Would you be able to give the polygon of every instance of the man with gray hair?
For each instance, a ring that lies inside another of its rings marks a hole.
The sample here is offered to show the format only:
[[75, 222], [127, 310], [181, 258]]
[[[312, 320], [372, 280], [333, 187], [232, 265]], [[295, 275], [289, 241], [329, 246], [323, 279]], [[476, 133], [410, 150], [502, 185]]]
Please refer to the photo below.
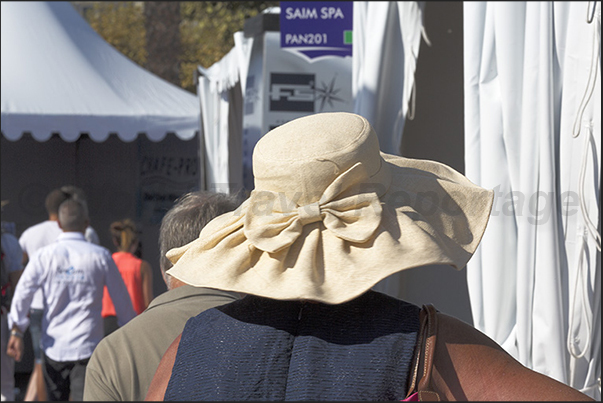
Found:
[[58, 222], [63, 232], [54, 243], [41, 248], [32, 255], [15, 290], [9, 317], [11, 336], [8, 343], [7, 353], [17, 361], [21, 360], [23, 352], [23, 335], [29, 324], [28, 312], [35, 292], [39, 289], [43, 290], [42, 351], [42, 367], [49, 400], [56, 401], [66, 401], [70, 399], [76, 401], [83, 399], [85, 368], [94, 349], [104, 335], [101, 315], [103, 292], [105, 284], [115, 304], [119, 323], [123, 325], [135, 316], [131, 301], [125, 285], [108, 249], [87, 241], [83, 235], [89, 223], [86, 203], [76, 198], [71, 198], [61, 203], [58, 213]]
[[168, 291], [155, 298], [146, 310], [123, 327], [110, 334], [101, 341], [94, 352], [87, 367], [84, 395], [84, 400], [109, 401], [143, 401], [156, 369], [164, 353], [175, 338], [179, 335], [188, 319], [207, 309], [235, 301], [241, 297], [238, 293], [191, 286], [169, 276], [165, 273], [172, 265], [165, 255], [170, 249], [184, 245], [198, 238], [202, 228], [215, 217], [236, 209], [241, 201], [241, 197], [204, 191], [189, 193], [178, 199], [162, 220], [159, 234], [160, 266]]

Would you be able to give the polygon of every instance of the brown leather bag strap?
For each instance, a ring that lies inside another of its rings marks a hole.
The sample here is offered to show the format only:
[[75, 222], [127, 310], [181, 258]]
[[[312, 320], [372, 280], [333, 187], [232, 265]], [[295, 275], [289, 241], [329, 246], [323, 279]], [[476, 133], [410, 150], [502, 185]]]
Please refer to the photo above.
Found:
[[[408, 396], [415, 392], [415, 387], [418, 394], [419, 401], [440, 401], [439, 394], [432, 389], [431, 384], [432, 368], [437, 336], [437, 311], [432, 304], [423, 305], [420, 315], [421, 326], [419, 332], [419, 336], [417, 344], [419, 351], [413, 369], [413, 374], [409, 391]], [[422, 367], [420, 368], [422, 362]]]
[[437, 337], [437, 312], [434, 306], [429, 304], [423, 306], [422, 313], [424, 312], [423, 322], [425, 323], [423, 327], [424, 336], [423, 363], [422, 375], [418, 382], [418, 397], [420, 401], [440, 401], [439, 394], [432, 389], [431, 382], [433, 363]]

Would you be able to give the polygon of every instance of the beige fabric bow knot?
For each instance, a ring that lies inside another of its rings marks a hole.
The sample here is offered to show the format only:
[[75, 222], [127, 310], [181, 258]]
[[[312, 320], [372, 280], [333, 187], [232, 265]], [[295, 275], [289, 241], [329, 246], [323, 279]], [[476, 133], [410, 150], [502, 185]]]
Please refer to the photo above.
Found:
[[388, 190], [384, 186], [361, 189], [369, 178], [361, 163], [357, 163], [339, 176], [328, 186], [318, 201], [304, 206], [299, 206], [283, 193], [268, 191], [253, 191], [250, 196], [248, 206], [256, 206], [246, 211], [244, 221], [244, 235], [256, 248], [269, 253], [275, 253], [293, 244], [301, 234], [304, 226], [313, 223], [322, 221], [323, 225], [336, 236], [347, 241], [359, 243], [366, 242], [375, 232], [380, 224], [382, 209], [379, 197]]

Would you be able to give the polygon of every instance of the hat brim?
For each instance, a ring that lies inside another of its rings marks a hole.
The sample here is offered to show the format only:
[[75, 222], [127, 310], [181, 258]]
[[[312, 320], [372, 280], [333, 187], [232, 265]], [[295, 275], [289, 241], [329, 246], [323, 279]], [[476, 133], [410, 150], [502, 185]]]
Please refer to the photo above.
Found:
[[381, 153], [382, 163], [391, 173], [391, 184], [380, 198], [382, 209], [379, 227], [368, 241], [360, 243], [349, 242], [336, 236], [319, 221], [305, 225], [298, 239], [289, 247], [274, 253], [268, 253], [254, 247], [244, 235], [244, 217], [247, 200], [235, 211], [216, 218], [206, 225], [197, 240], [168, 252], [168, 257], [174, 265], [167, 273], [187, 284], [257, 295], [282, 300], [305, 299], [334, 304], [346, 302], [360, 295], [391, 274], [407, 269], [434, 264], [445, 264], [460, 269], [464, 267], [475, 251], [485, 231], [493, 201], [493, 191], [476, 186], [464, 176], [446, 165], [433, 161], [412, 159]]

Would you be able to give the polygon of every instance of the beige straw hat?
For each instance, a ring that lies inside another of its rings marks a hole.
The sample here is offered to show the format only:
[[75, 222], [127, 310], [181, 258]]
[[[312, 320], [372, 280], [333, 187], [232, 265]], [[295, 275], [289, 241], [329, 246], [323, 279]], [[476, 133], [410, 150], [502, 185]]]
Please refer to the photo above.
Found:
[[342, 303], [357, 297], [388, 276], [405, 269], [434, 264], [446, 264], [462, 269], [478, 246], [487, 224], [493, 200], [493, 192], [477, 186], [455, 170], [439, 162], [404, 158], [380, 152], [377, 135], [364, 117], [350, 113], [320, 113], [299, 118], [275, 128], [258, 141], [253, 153], [254, 189], [247, 200], [235, 211], [219, 216], [205, 226], [197, 240], [168, 252], [167, 256], [174, 265], [167, 273], [190, 285], [235, 291], [278, 299], [307, 299], [333, 304]]

